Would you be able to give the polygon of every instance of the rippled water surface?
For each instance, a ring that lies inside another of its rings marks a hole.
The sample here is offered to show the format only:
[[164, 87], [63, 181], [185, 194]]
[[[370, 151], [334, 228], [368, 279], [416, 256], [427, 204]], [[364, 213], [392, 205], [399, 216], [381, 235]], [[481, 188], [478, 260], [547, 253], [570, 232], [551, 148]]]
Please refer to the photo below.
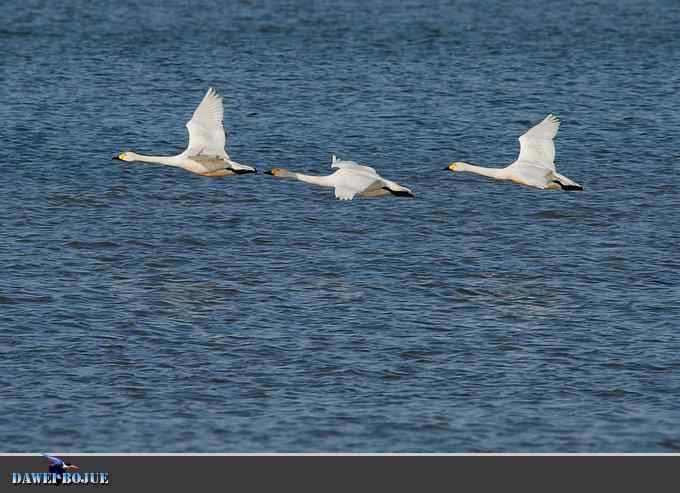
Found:
[[[163, 2], [7, 1], [0, 5], [1, 234], [0, 253], [0, 431], [2, 451], [138, 451], [161, 452], [272, 451], [519, 452], [672, 451], [680, 449], [679, 187], [680, 147], [680, 4], [673, 1], [377, 1]], [[276, 165], [316, 174], [328, 173], [331, 153], [374, 166], [385, 176], [412, 188], [417, 197], [335, 201], [331, 191], [258, 174], [212, 180], [177, 169], [110, 160], [122, 148], [149, 154], [174, 154], [186, 145], [185, 123], [210, 85], [224, 93], [229, 152], [235, 160], [265, 169]], [[563, 120], [557, 139], [557, 170], [585, 186], [583, 194], [536, 190], [442, 169], [453, 160], [501, 166], [516, 158], [519, 135], [551, 111]]]

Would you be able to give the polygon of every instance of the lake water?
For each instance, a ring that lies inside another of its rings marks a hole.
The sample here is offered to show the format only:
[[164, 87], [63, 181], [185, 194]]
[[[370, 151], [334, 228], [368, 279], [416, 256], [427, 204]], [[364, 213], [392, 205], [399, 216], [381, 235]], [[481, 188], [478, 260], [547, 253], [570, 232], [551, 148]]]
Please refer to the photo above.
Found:
[[[0, 434], [2, 451], [197, 452], [667, 452], [680, 450], [680, 261], [677, 254], [680, 237], [680, 70], [679, 3], [674, 1], [347, 1], [138, 2], [32, 1], [4, 1], [0, 7], [1, 226], [0, 261]], [[178, 169], [110, 160], [121, 150], [174, 155], [186, 146], [186, 123], [209, 85], [223, 93], [231, 158], [265, 170], [276, 165], [314, 174], [330, 173], [330, 153], [375, 167], [384, 176], [410, 187], [418, 197], [336, 201], [331, 191], [260, 174], [209, 180]], [[584, 193], [535, 190], [474, 175], [441, 171], [452, 160], [499, 166], [513, 162], [518, 151], [517, 137], [552, 111], [564, 121], [556, 138], [558, 171], [584, 185]]]

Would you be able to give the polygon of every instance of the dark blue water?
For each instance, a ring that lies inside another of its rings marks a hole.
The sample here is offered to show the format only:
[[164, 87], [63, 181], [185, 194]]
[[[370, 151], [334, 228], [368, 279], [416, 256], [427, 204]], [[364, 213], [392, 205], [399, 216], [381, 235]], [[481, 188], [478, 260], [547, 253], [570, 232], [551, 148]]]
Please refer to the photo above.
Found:
[[[662, 452], [680, 449], [679, 179], [680, 158], [680, 3], [673, 1], [454, 1], [174, 2], [77, 2], [7, 1], [0, 4], [0, 172], [2, 242], [0, 246], [0, 448], [4, 451], [196, 452], [307, 451], [480, 452]], [[186, 147], [186, 123], [209, 85], [224, 93], [229, 153], [239, 162], [320, 174], [329, 172], [329, 153], [375, 166], [383, 175], [413, 189], [418, 198], [335, 201], [331, 190], [255, 175], [210, 180], [173, 168], [111, 161], [123, 148], [149, 154], [173, 154]], [[453, 160], [504, 166], [517, 156], [519, 135], [551, 111], [564, 120], [556, 140], [558, 170], [587, 188], [582, 194], [535, 190], [467, 174], [440, 171]]]

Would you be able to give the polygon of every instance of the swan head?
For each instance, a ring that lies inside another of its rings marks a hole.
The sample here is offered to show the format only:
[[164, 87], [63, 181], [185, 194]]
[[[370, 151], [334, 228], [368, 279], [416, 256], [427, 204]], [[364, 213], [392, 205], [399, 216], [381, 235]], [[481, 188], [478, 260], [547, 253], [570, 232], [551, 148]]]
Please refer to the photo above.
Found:
[[292, 176], [292, 173], [288, 170], [284, 168], [274, 168], [270, 170], [265, 172], [265, 174], [271, 175], [277, 177], [288, 177]]
[[137, 154], [131, 151], [125, 151], [120, 153], [112, 158], [113, 160], [130, 161], [135, 161], [136, 159]]
[[465, 164], [466, 163], [460, 162], [453, 162], [447, 166], [447, 167], [443, 169], [446, 171], [450, 171], [454, 172], [459, 171], [463, 171]]

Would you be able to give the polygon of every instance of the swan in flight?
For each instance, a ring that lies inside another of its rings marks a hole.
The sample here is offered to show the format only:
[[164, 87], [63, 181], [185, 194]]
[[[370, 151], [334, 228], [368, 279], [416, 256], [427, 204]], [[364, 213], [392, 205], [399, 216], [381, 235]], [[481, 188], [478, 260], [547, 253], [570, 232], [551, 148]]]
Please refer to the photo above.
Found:
[[249, 173], [257, 173], [255, 168], [232, 161], [225, 150], [225, 134], [223, 124], [223, 98], [213, 88], [209, 88], [190, 120], [186, 124], [189, 134], [189, 145], [181, 154], [174, 156], [146, 156], [130, 151], [122, 152], [112, 159], [126, 161], [137, 161], [167, 165], [181, 168], [203, 176], [218, 177]]
[[336, 198], [340, 200], [351, 200], [356, 196], [373, 197], [391, 194], [397, 196], [414, 197], [411, 190], [396, 183], [379, 176], [375, 169], [367, 166], [360, 165], [352, 161], [339, 160], [333, 153], [331, 168], [338, 168], [332, 175], [320, 176], [315, 176], [292, 172], [283, 168], [275, 168], [264, 173], [281, 178], [290, 178], [315, 185], [334, 188]]
[[489, 168], [477, 166], [463, 162], [453, 162], [445, 169], [453, 172], [462, 171], [471, 172], [501, 180], [507, 180], [524, 185], [541, 189], [560, 189], [570, 191], [582, 191], [583, 187], [570, 179], [556, 172], [554, 161], [555, 155], [555, 148], [553, 140], [558, 130], [560, 121], [550, 113], [544, 120], [530, 129], [519, 138], [520, 146], [520, 152], [516, 161], [504, 168]]

